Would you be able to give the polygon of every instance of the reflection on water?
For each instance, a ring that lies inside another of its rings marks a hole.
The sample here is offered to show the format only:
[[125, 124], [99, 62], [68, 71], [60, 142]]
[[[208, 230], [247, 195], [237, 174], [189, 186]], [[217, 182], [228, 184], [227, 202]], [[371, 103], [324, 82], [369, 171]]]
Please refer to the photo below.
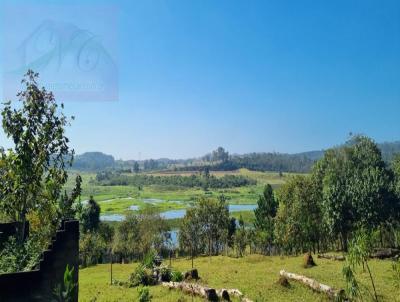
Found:
[[120, 214], [108, 214], [104, 215], [100, 215], [100, 220], [103, 221], [123, 221], [125, 218], [125, 216]]
[[155, 204], [164, 202], [165, 201], [161, 199], [151, 198], [145, 198], [147, 199], [142, 199], [142, 200], [144, 203], [148, 203]]
[[[175, 210], [171, 210], [160, 213], [161, 216], [166, 219], [177, 219], [182, 218], [184, 217], [186, 213], [186, 209], [179, 209]], [[257, 204], [236, 204], [234, 205], [229, 205], [229, 212], [248, 211], [252, 211], [257, 208]], [[120, 214], [104, 214], [106, 215], [101, 215], [100, 218], [103, 221], [120, 221], [124, 220], [125, 216]], [[129, 210], [138, 210], [139, 208], [138, 206], [132, 205]]]

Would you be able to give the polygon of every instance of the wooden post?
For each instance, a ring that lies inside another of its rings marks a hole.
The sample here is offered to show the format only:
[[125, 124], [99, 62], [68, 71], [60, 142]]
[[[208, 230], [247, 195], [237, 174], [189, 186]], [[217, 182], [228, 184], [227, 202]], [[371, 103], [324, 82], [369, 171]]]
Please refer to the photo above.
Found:
[[193, 247], [191, 244], [191, 260], [192, 270], [194, 266], [193, 259]]
[[110, 252], [110, 285], [112, 285], [112, 281], [113, 279], [112, 275], [113, 273], [112, 269], [113, 261], [112, 252]]

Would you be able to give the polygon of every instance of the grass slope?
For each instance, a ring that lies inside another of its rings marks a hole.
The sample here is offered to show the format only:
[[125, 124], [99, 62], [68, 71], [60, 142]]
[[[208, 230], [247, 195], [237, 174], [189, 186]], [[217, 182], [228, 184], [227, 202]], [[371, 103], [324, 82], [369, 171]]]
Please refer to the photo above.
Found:
[[[290, 288], [284, 288], [276, 284], [278, 274], [281, 269], [305, 275], [314, 278], [320, 282], [339, 288], [343, 288], [344, 284], [341, 272], [343, 263], [329, 260], [316, 259], [317, 266], [309, 269], [301, 268], [302, 257], [283, 257], [275, 256], [271, 257], [258, 255], [250, 255], [243, 258], [232, 258], [223, 256], [211, 257], [202, 257], [195, 259], [195, 267], [200, 270], [201, 282], [215, 288], [238, 288], [250, 298], [255, 301], [328, 301], [324, 295], [316, 293], [300, 284], [292, 282]], [[137, 301], [137, 289], [114, 286], [110, 286], [109, 264], [107, 265], [100, 265], [80, 270], [80, 282], [79, 293], [80, 301], [90, 301], [94, 298], [98, 301]], [[400, 290], [395, 288], [391, 270], [391, 261], [372, 260], [371, 269], [374, 276], [378, 293], [381, 301], [400, 301]], [[170, 291], [160, 286], [154, 286], [149, 289], [154, 302], [161, 301], [171, 302], [182, 301], [192, 301], [191, 297], [174, 290]], [[114, 264], [113, 269], [115, 279], [126, 280], [137, 264]], [[187, 259], [179, 259], [172, 262], [172, 266], [176, 269], [183, 271], [190, 269], [192, 263]], [[363, 287], [371, 290], [367, 273], [360, 272], [360, 281]], [[204, 301], [195, 297], [194, 301]]]

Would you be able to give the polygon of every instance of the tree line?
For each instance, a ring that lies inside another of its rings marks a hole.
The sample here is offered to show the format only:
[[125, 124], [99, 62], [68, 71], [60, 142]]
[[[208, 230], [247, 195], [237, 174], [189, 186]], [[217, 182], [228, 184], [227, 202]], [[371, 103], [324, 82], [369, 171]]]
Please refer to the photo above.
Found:
[[396, 157], [390, 165], [385, 162], [377, 145], [370, 138], [363, 136], [354, 136], [343, 147], [326, 150], [323, 158], [316, 162], [310, 174], [293, 176], [284, 184], [274, 192], [270, 185], [266, 186], [262, 196], [258, 199], [258, 207], [255, 211], [255, 222], [249, 227], [243, 228], [236, 222], [232, 223], [222, 201], [203, 200], [187, 212], [180, 229], [180, 241], [182, 250], [190, 248], [193, 253], [204, 253], [217, 254], [222, 250], [234, 246], [240, 255], [246, 246], [252, 250], [268, 254], [275, 253], [296, 254], [307, 252], [338, 250], [347, 251], [349, 244], [356, 235], [361, 232], [368, 235], [375, 247], [400, 247], [400, 156]]
[[95, 180], [96, 184], [109, 186], [122, 185], [128, 186], [126, 185], [141, 187], [143, 186], [154, 185], [188, 187], [192, 188], [197, 187], [206, 189], [210, 188], [214, 189], [221, 188], [227, 188], [255, 185], [257, 181], [245, 176], [237, 175], [225, 175], [221, 177], [216, 177], [210, 174], [208, 169], [206, 169], [200, 174], [193, 174], [189, 176], [174, 175], [168, 176], [160, 176], [141, 174], [128, 175], [109, 171], [101, 172], [97, 173]]

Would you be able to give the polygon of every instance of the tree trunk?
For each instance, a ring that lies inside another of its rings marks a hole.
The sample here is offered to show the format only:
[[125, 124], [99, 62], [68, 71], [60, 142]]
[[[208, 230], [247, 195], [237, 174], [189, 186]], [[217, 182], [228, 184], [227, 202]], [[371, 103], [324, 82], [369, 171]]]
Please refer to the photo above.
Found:
[[347, 252], [348, 250], [347, 234], [346, 233], [342, 233], [342, 247], [344, 252]]
[[345, 259], [345, 257], [341, 255], [336, 256], [336, 255], [320, 254], [316, 257], [320, 258], [334, 260], [340, 261], [344, 261]]
[[344, 292], [343, 290], [336, 290], [333, 288], [327, 285], [320, 283], [315, 280], [302, 275], [294, 274], [295, 273], [286, 272], [285, 270], [281, 270], [280, 272], [280, 276], [282, 276], [288, 279], [289, 280], [294, 280], [302, 283], [314, 290], [323, 293], [327, 294], [329, 297], [334, 299], [340, 296], [343, 296]]
[[253, 301], [247, 298], [237, 289], [222, 289], [216, 290], [212, 288], [206, 287], [198, 284], [185, 282], [162, 282], [162, 286], [168, 287], [170, 289], [178, 289], [188, 294], [195, 295], [202, 297], [210, 301], [218, 301], [220, 297], [229, 301], [229, 296], [234, 296], [238, 298], [243, 302], [251, 302]]

